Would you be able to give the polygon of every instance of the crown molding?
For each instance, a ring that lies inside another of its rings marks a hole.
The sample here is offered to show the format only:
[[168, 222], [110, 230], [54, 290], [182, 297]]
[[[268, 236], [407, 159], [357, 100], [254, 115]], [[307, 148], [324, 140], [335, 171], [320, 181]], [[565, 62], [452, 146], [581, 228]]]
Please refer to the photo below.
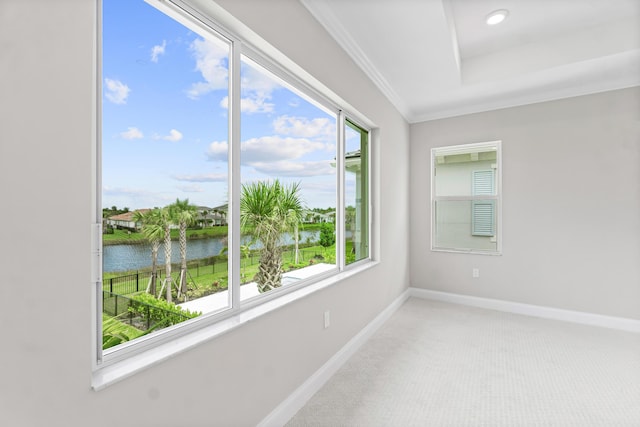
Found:
[[311, 14], [325, 29], [329, 34], [362, 70], [382, 93], [387, 98], [406, 120], [411, 116], [411, 112], [404, 101], [391, 86], [360, 47], [353, 39], [348, 32], [336, 17], [330, 5], [323, 0], [300, 0], [303, 5]]

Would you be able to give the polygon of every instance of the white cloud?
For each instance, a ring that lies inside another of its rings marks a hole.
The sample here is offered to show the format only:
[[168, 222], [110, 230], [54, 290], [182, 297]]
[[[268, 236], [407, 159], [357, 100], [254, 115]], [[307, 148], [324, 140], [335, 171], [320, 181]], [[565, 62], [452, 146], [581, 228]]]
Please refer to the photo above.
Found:
[[226, 174], [189, 174], [185, 175], [174, 175], [173, 178], [179, 181], [194, 182], [226, 182], [228, 178]]
[[285, 177], [304, 177], [328, 175], [335, 174], [335, 168], [332, 167], [330, 161], [312, 161], [304, 162], [285, 160], [267, 163], [265, 162], [253, 162], [249, 164], [259, 172], [272, 176]]
[[141, 139], [145, 136], [143, 134], [138, 128], [134, 127], [128, 127], [128, 130], [120, 133], [121, 137], [128, 140]]
[[[244, 164], [249, 164], [253, 162], [261, 162], [287, 160], [299, 158], [311, 152], [319, 150], [323, 150], [327, 147], [324, 143], [303, 138], [297, 138], [273, 136], [267, 136], [258, 138], [251, 138], [241, 143], [241, 162]], [[209, 160], [226, 160], [228, 149], [228, 143], [225, 141], [220, 142], [214, 141], [208, 147], [206, 154]]]
[[158, 58], [160, 55], [164, 55], [166, 46], [166, 40], [163, 40], [162, 44], [160, 45], [154, 45], [151, 50], [151, 60], [152, 62], [156, 63], [158, 62]]
[[183, 137], [182, 133], [178, 131], [175, 129], [171, 129], [169, 133], [169, 135], [163, 136], [161, 138], [168, 141], [175, 142], [180, 141]]
[[[312, 152], [326, 149], [327, 144], [303, 138], [297, 138], [274, 136], [265, 136], [267, 137], [253, 138], [241, 143], [241, 165], [250, 166], [259, 172], [274, 176], [314, 176], [335, 174], [335, 169], [330, 165], [334, 157], [329, 157], [325, 160], [319, 161], [298, 161], [301, 157]], [[228, 143], [224, 141], [214, 141], [209, 146], [206, 153], [208, 160], [215, 161], [227, 161]]]
[[288, 104], [291, 108], [292, 107], [296, 108], [300, 106], [300, 99], [298, 98], [294, 98], [290, 100]]
[[241, 98], [241, 112], [244, 112], [248, 114], [259, 113], [269, 113], [274, 111], [275, 104], [267, 102], [267, 98], [256, 97], [254, 98]]
[[102, 187], [102, 191], [105, 196], [116, 197], [131, 197], [132, 200], [137, 199], [151, 199], [155, 197], [156, 193], [155, 192], [140, 188], [122, 187], [110, 187], [106, 185]]
[[225, 141], [213, 141], [209, 146], [205, 154], [210, 161], [227, 161], [228, 155], [228, 143]]
[[188, 185], [182, 185], [175, 187], [178, 189], [184, 192], [191, 193], [198, 193], [206, 191], [200, 186], [196, 184], [190, 184]]
[[103, 186], [103, 193], [110, 195], [128, 195], [139, 196], [151, 194], [151, 192], [147, 190], [133, 188], [125, 187], [117, 187]]
[[[336, 195], [336, 184], [334, 179], [327, 182], [326, 181], [318, 182], [314, 180], [307, 180], [302, 182], [301, 186], [303, 190], [315, 193], [326, 193]], [[332, 168], [332, 175], [335, 175], [335, 168]]]
[[[241, 98], [241, 112], [249, 114], [258, 113], [269, 113], [274, 111], [275, 104], [267, 102], [269, 98], [260, 98], [255, 94], [250, 94], [254, 97], [245, 97]], [[228, 109], [228, 96], [226, 96], [220, 101], [220, 106], [223, 108]]]
[[170, 195], [165, 192], [156, 192], [146, 189], [126, 187], [117, 187], [103, 186], [103, 202], [105, 206], [127, 206], [131, 208], [135, 208], [157, 206], [162, 206], [175, 200], [175, 195]]
[[243, 68], [243, 73], [241, 77], [241, 87], [243, 92], [252, 92], [257, 94], [260, 96], [269, 97], [273, 91], [282, 87], [272, 76], [273, 75], [265, 71], [260, 67], [249, 62], [246, 62], [248, 66]]
[[155, 140], [165, 140], [169, 141], [174, 142], [180, 141], [183, 137], [182, 133], [175, 129], [171, 129], [168, 135], [162, 135], [154, 134], [152, 138]]
[[310, 120], [303, 117], [294, 117], [285, 115], [277, 118], [273, 121], [273, 126], [276, 133], [284, 135], [291, 135], [295, 137], [314, 138], [330, 138], [335, 141], [336, 135], [336, 131], [335, 122], [327, 118], [315, 118]]
[[[249, 114], [260, 113], [269, 113], [273, 112], [276, 105], [270, 102], [273, 91], [282, 87], [272, 76], [268, 74], [256, 65], [251, 65], [252, 63], [248, 62], [246, 67], [243, 67], [241, 79], [241, 112]], [[228, 109], [228, 97], [224, 97], [219, 104], [223, 108]]]
[[202, 95], [214, 90], [225, 89], [228, 87], [228, 71], [227, 67], [228, 55], [228, 51], [211, 41], [203, 39], [195, 39], [189, 47], [196, 61], [196, 70], [200, 72], [204, 81], [194, 83], [187, 92], [187, 96], [192, 99], [197, 99]]
[[241, 145], [241, 162], [247, 164], [254, 162], [277, 161], [283, 160], [296, 159], [316, 150], [322, 150], [326, 147], [323, 143], [302, 138], [297, 138], [273, 136], [264, 136], [266, 137], [254, 138], [244, 141]]
[[129, 94], [131, 90], [127, 85], [118, 80], [108, 79], [110, 78], [105, 78], [105, 87], [106, 91], [105, 96], [108, 100], [116, 104], [125, 104]]

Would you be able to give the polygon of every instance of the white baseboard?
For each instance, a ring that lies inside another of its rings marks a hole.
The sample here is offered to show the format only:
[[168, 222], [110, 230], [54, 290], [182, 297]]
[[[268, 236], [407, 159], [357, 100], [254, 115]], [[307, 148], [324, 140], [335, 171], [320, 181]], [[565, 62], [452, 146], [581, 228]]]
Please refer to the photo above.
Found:
[[409, 292], [411, 296], [416, 297], [495, 310], [525, 315], [602, 327], [638, 333], [640, 333], [640, 320], [608, 316], [590, 313], [560, 309], [549, 307], [532, 305], [501, 300], [491, 299], [410, 287]]
[[408, 289], [397, 298], [373, 320], [355, 336], [286, 399], [258, 424], [258, 427], [280, 427], [287, 423], [306, 403], [337, 371], [391, 316], [410, 296], [410, 292]]

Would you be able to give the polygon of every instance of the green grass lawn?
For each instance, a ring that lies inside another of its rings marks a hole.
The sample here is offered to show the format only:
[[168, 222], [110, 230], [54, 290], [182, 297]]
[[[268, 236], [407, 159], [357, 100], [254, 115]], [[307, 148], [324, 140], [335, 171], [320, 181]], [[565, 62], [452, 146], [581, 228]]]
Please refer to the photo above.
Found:
[[[189, 299], [197, 298], [210, 293], [227, 289], [228, 283], [228, 265], [225, 257], [216, 257], [216, 262], [212, 266], [211, 259], [189, 261], [188, 266]], [[150, 274], [149, 269], [137, 271], [105, 273], [103, 277], [103, 289], [121, 295], [145, 291], [149, 282]], [[299, 263], [295, 265], [294, 250], [289, 248], [283, 252], [283, 270], [288, 271], [309, 266], [311, 261], [316, 262], [335, 263], [335, 245], [325, 248], [318, 245], [300, 249]], [[258, 270], [259, 256], [259, 251], [254, 251], [251, 257], [242, 257], [240, 270], [242, 283], [251, 282]], [[164, 265], [159, 265], [157, 291], [159, 293], [164, 275]], [[172, 264], [172, 278], [177, 284], [179, 280], [179, 266]], [[313, 257], [322, 257], [323, 259]]]
[[[216, 257], [216, 265], [207, 264], [202, 260], [190, 261], [188, 269], [188, 300], [196, 299], [217, 292], [226, 290], [228, 286], [228, 265], [225, 257]], [[282, 265], [285, 272], [305, 267], [318, 262], [335, 264], [335, 245], [325, 248], [318, 245], [299, 249], [301, 253], [298, 264], [295, 264], [293, 248], [288, 248], [283, 253], [283, 261]], [[103, 314], [103, 324], [106, 329], [103, 339], [106, 348], [116, 345], [122, 342], [134, 339], [146, 333], [117, 319]], [[138, 292], [145, 292], [150, 276], [150, 271], [141, 271], [104, 273], [103, 288], [108, 291], [129, 297], [136, 293], [131, 291], [131, 280], [127, 283], [114, 283], [112, 290], [109, 281], [113, 278], [125, 276], [137, 276], [140, 288]], [[241, 273], [242, 283], [251, 282], [258, 270], [259, 256], [259, 251], [254, 251], [251, 257], [245, 257], [241, 259]], [[179, 267], [173, 265], [172, 278], [177, 283], [179, 279]], [[158, 273], [163, 275], [165, 265], [158, 265]], [[158, 281], [156, 292], [160, 292], [162, 275]], [[346, 242], [347, 253], [350, 253], [351, 242]], [[175, 303], [182, 302], [174, 299]]]

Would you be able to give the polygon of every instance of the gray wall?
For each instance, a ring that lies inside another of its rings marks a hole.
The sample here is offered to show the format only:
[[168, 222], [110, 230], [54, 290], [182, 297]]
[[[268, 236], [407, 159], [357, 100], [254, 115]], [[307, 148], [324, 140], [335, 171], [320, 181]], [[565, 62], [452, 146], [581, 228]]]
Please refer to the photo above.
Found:
[[[411, 285], [420, 288], [636, 319], [640, 319], [640, 88], [629, 89], [416, 124], [411, 126]], [[502, 139], [503, 193], [503, 256], [495, 256], [430, 252], [429, 247], [430, 200], [429, 149], [434, 147]], [[472, 268], [480, 268], [480, 278], [472, 278]]]
[[[376, 177], [375, 218], [379, 238], [374, 244], [382, 263], [366, 272], [285, 307], [247, 325], [98, 392], [91, 391], [90, 229], [92, 196], [92, 85], [94, 2], [87, 0], [3, 0], [0, 4], [0, 201], [0, 224], [4, 224], [0, 238], [0, 329], [2, 333], [0, 396], [0, 423], [12, 426], [254, 426], [408, 287], [409, 126], [298, 2], [224, 2], [240, 19], [380, 126], [379, 142], [374, 149]], [[323, 329], [323, 310], [331, 309], [331, 328]]]

